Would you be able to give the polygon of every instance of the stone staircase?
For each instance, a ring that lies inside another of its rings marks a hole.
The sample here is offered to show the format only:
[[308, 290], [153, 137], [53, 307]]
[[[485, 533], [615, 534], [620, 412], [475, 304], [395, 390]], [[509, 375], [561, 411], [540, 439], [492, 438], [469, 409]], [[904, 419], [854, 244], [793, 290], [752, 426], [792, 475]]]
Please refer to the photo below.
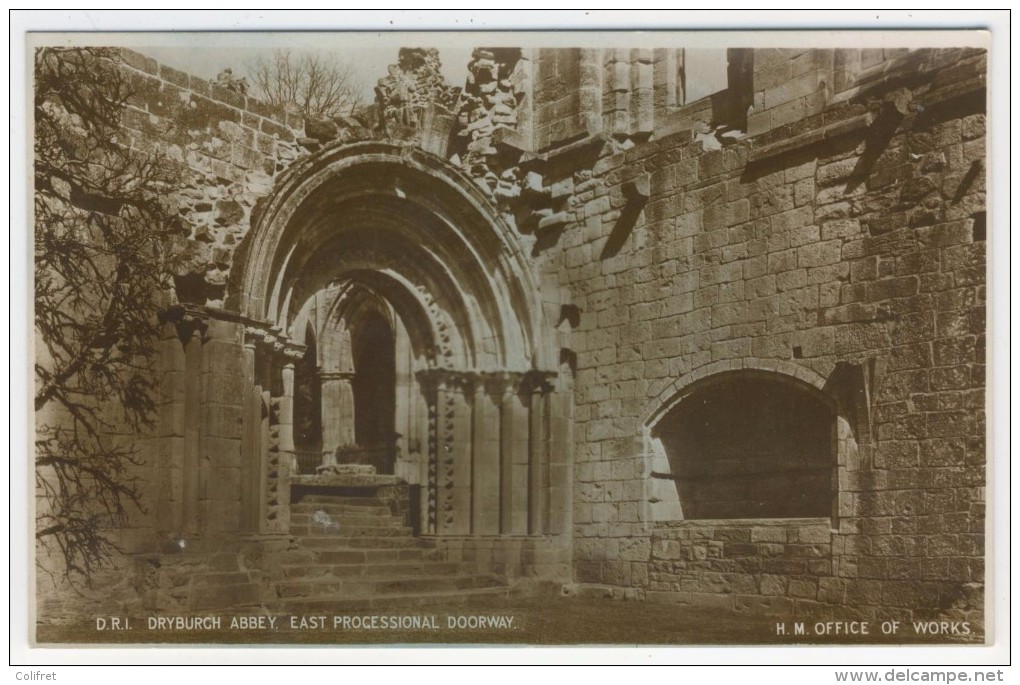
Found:
[[471, 563], [448, 561], [444, 550], [433, 540], [414, 536], [401, 511], [406, 511], [406, 502], [396, 502], [393, 496], [378, 496], [379, 489], [346, 489], [331, 492], [310, 490], [298, 494], [290, 506], [290, 529], [298, 545], [285, 553], [278, 578], [273, 585], [267, 608], [277, 613], [304, 614], [358, 610], [388, 607], [407, 609], [435, 604], [459, 604], [480, 596], [504, 595], [508, 589], [505, 574], [479, 573]]

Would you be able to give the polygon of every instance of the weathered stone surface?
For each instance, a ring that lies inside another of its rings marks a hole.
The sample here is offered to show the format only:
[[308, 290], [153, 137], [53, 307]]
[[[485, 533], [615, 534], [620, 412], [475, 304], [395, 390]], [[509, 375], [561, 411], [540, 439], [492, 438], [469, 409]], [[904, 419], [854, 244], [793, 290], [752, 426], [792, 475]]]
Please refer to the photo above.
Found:
[[[505, 471], [513, 487], [499, 491], [514, 534], [488, 549], [478, 540], [448, 547], [449, 559], [511, 565], [516, 576], [568, 577], [606, 593], [758, 613], [784, 613], [819, 604], [869, 611], [924, 611], [940, 603], [962, 614], [980, 608], [983, 554], [985, 344], [984, 109], [981, 51], [757, 50], [747, 53], [748, 78], [718, 93], [711, 109], [686, 109], [667, 97], [678, 56], [664, 51], [475, 49], [463, 90], [442, 80], [436, 50], [404, 49], [377, 89], [382, 136], [400, 139], [443, 158], [511, 229], [507, 243], [486, 245], [485, 269], [447, 277], [481, 281], [504, 268], [507, 253], [526, 254], [531, 272], [511, 297], [539, 299], [544, 309], [527, 326], [554, 331], [531, 360], [559, 368], [563, 405], [534, 425], [510, 400], [472, 424], [463, 407], [481, 405], [480, 395], [428, 416], [480, 450], [510, 445]], [[188, 185], [177, 192], [187, 230], [175, 279], [178, 301], [223, 310], [239, 255], [266, 204], [309, 153], [296, 139], [343, 142], [337, 122], [298, 122], [218, 83], [208, 84], [129, 53], [127, 70], [137, 90], [125, 129], [164, 148], [189, 171]], [[809, 474], [809, 456], [770, 455], [768, 433], [753, 408], [729, 423], [760, 431], [760, 460], [725, 454], [713, 470], [686, 484], [673, 467], [706, 445], [664, 437], [659, 422], [703, 386], [769, 377], [836, 408], [793, 429], [820, 436], [822, 470]], [[202, 450], [191, 444], [190, 420], [173, 401], [191, 391], [196, 369], [169, 365], [160, 424], [165, 490], [174, 504], [193, 490], [183, 473], [194, 454], [207, 454], [222, 496], [202, 512], [225, 534], [238, 527], [241, 506], [222, 493], [245, 491], [241, 446], [263, 406], [240, 368], [204, 393]], [[450, 479], [434, 496], [460, 537], [471, 538], [470, 506], [486, 508], [463, 489], [464, 465], [454, 457], [464, 440], [417, 446], [433, 480], [449, 464]], [[270, 469], [287, 483], [287, 401], [273, 386]], [[795, 500], [805, 492], [817, 493], [817, 518], [734, 516], [764, 501]], [[527, 549], [529, 520], [556, 514], [571, 542], [567, 548]], [[290, 478], [300, 486], [392, 485], [386, 476], [338, 474]], [[209, 569], [175, 569], [158, 596], [183, 607], [182, 579]], [[499, 306], [494, 299], [478, 302], [429, 344], [441, 344], [452, 328], [479, 326], [477, 311]], [[284, 487], [270, 492], [279, 533], [294, 514]], [[436, 278], [406, 300], [454, 299]], [[529, 503], [524, 482], [562, 498], [557, 507]], [[177, 505], [156, 507], [161, 527], [181, 526]], [[975, 86], [944, 100], [935, 95], [961, 80]], [[489, 338], [471, 354], [491, 360], [497, 347]], [[544, 422], [553, 427], [550, 442], [529, 441]], [[307, 596], [314, 579], [301, 577], [292, 590]], [[289, 341], [259, 331], [282, 354]], [[717, 506], [718, 520], [697, 510], [704, 501]], [[225, 364], [209, 344], [205, 364]], [[365, 561], [370, 552], [343, 550], [352, 561]], [[518, 313], [507, 311], [494, 318], [511, 326]], [[236, 601], [248, 601], [244, 583], [237, 583]], [[780, 461], [789, 480], [774, 478]]]

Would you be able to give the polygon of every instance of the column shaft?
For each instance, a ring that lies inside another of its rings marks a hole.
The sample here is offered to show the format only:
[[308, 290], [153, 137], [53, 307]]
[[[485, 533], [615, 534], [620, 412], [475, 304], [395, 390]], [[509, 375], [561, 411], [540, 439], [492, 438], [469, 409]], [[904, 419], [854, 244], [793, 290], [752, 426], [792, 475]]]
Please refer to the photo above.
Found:
[[201, 333], [195, 329], [187, 342], [185, 350], [185, 402], [183, 483], [182, 506], [182, 517], [183, 529], [187, 534], [194, 535], [199, 531], [198, 511], [199, 491], [199, 465], [202, 417], [201, 409], [202, 381], [201, 370], [202, 344]]
[[506, 534], [525, 534], [527, 530], [528, 494], [527, 480], [528, 458], [528, 438], [527, 409], [516, 389], [511, 388], [504, 394], [501, 407], [500, 446], [500, 532]]
[[528, 533], [535, 535], [546, 533], [548, 508], [548, 461], [546, 435], [546, 423], [547, 415], [546, 408], [547, 394], [535, 388], [531, 393], [528, 426], [528, 488], [529, 492], [528, 515]]
[[481, 382], [475, 387], [472, 420], [472, 533], [486, 535], [499, 533], [500, 507], [500, 417], [499, 408], [491, 393], [487, 390]]
[[257, 531], [258, 519], [258, 500], [260, 496], [258, 474], [259, 459], [258, 448], [258, 437], [260, 418], [259, 399], [256, 395], [255, 379], [256, 365], [256, 351], [254, 343], [244, 345], [244, 365], [245, 377], [242, 408], [243, 416], [243, 423], [241, 439], [241, 481], [242, 529], [246, 531]]

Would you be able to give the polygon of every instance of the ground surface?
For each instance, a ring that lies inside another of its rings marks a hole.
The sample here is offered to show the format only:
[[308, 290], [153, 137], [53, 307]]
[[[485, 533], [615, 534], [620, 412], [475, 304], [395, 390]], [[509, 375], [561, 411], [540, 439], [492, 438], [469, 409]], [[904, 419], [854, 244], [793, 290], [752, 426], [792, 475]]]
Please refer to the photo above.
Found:
[[[150, 628], [146, 616], [130, 618], [130, 630], [96, 630], [96, 619], [73, 625], [37, 627], [38, 644], [68, 643], [203, 644], [501, 644], [580, 645], [588, 644], [633, 645], [719, 645], [953, 643], [981, 641], [973, 635], [966, 637], [942, 636], [935, 638], [915, 634], [908, 624], [895, 635], [883, 635], [878, 622], [869, 623], [867, 636], [845, 635], [846, 623], [840, 627], [817, 617], [804, 616], [786, 620], [786, 635], [777, 635], [776, 618], [662, 604], [604, 599], [555, 597], [533, 598], [483, 598], [466, 605], [292, 616], [278, 615], [275, 626], [247, 630], [229, 629], [232, 615], [220, 615], [221, 630], [185, 630]], [[412, 629], [373, 628], [342, 628], [344, 616], [369, 620], [373, 617], [419, 616], [438, 626]], [[468, 621], [472, 617], [489, 617], [503, 627], [487, 628], [451, 627], [451, 621]], [[795, 635], [795, 621], [803, 622], [805, 635]], [[334, 627], [335, 617], [339, 617], [340, 625]]]

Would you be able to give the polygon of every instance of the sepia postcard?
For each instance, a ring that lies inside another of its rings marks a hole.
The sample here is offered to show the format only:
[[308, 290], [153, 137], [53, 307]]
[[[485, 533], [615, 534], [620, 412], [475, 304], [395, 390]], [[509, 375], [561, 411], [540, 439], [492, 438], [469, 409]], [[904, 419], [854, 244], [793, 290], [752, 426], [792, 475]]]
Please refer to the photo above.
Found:
[[986, 314], [988, 33], [975, 31], [803, 33], [279, 33], [29, 34], [28, 42], [34, 349], [34, 467], [29, 474], [30, 628], [35, 645], [747, 645], [986, 644], [992, 641], [986, 409]]

